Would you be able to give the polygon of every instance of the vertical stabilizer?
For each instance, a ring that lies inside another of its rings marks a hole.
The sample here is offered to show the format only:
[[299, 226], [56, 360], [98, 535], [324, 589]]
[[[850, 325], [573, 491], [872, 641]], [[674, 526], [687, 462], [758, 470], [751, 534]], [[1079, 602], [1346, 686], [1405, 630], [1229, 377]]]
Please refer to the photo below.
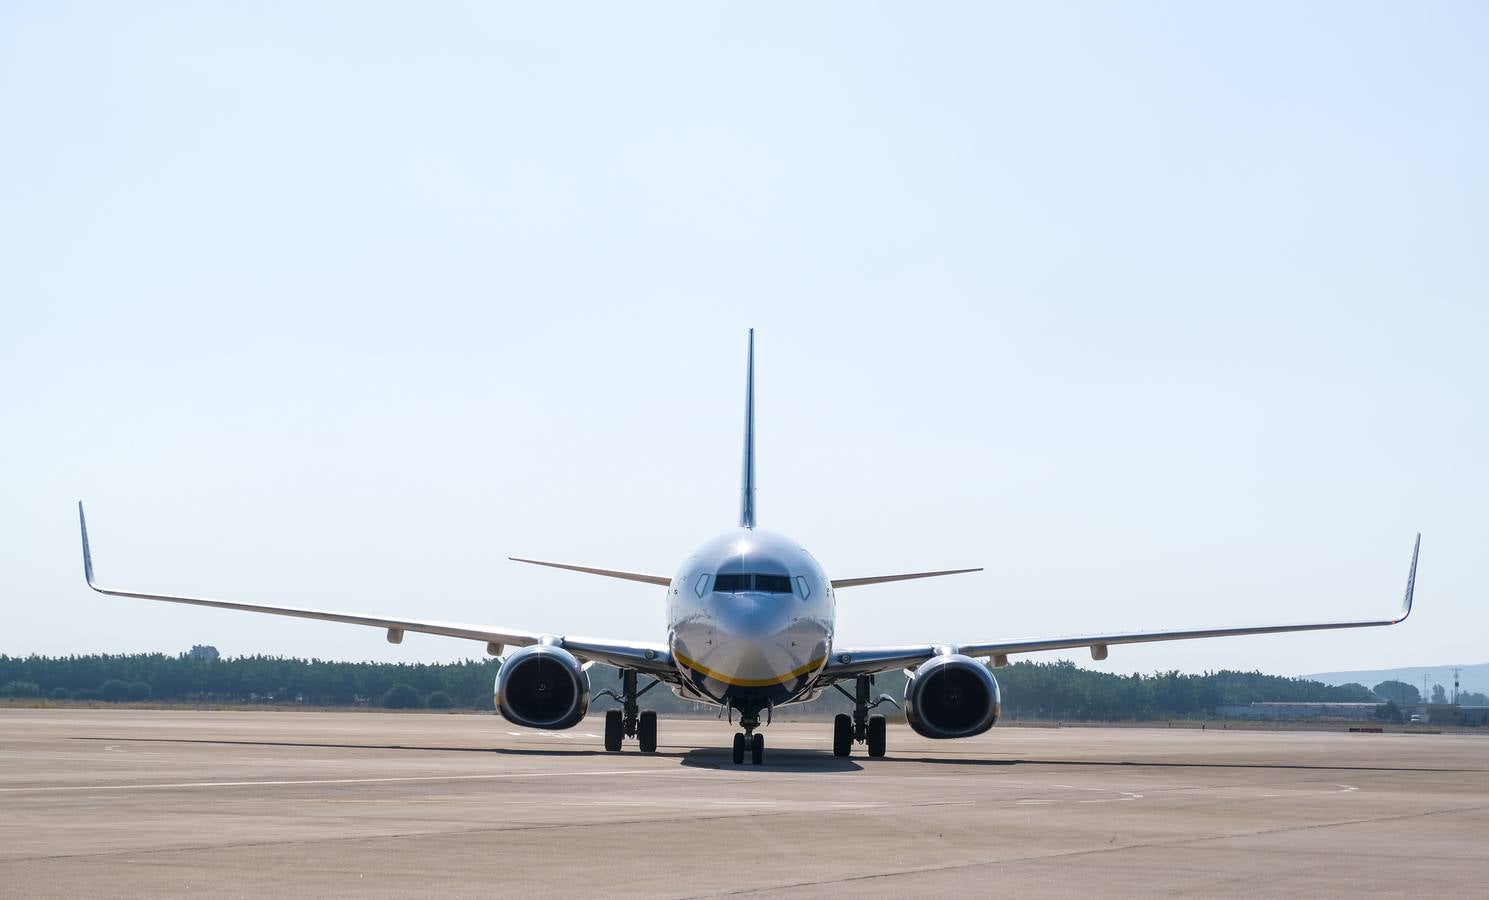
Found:
[[743, 458], [741, 491], [740, 528], [754, 528], [756, 523], [755, 444], [754, 435], [754, 332], [752, 327], [749, 332], [749, 339], [747, 361], [747, 375]]

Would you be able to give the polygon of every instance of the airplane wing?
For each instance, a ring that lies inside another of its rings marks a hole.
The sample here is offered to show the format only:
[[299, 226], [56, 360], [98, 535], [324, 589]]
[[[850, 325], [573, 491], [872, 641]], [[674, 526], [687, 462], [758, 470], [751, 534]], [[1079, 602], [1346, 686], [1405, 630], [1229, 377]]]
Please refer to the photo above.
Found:
[[915, 665], [941, 653], [954, 652], [973, 657], [990, 657], [996, 666], [1006, 665], [1008, 656], [1014, 654], [1088, 647], [1094, 660], [1106, 659], [1110, 645], [1278, 633], [1396, 625], [1405, 620], [1411, 612], [1420, 541], [1420, 533], [1415, 541], [1403, 603], [1397, 614], [1389, 618], [1354, 621], [1101, 634], [978, 643], [861, 648], [835, 648], [821, 677], [829, 682], [855, 676]]
[[444, 622], [431, 620], [381, 616], [309, 608], [169, 595], [101, 587], [95, 579], [83, 505], [79, 502], [79, 512], [85, 579], [90, 589], [106, 595], [245, 611], [366, 626], [385, 629], [389, 642], [400, 643], [405, 632], [423, 633], [485, 642], [489, 653], [499, 654], [505, 646], [520, 647], [547, 641], [563, 647], [582, 659], [638, 669], [649, 674], [674, 675], [667, 646], [659, 643], [622, 642], [582, 637], [568, 637], [487, 625]]

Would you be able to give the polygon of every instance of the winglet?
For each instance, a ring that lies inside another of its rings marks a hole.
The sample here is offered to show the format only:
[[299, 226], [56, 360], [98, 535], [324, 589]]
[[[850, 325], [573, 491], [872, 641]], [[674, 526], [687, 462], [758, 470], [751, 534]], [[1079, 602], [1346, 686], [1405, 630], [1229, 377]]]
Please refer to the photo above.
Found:
[[750, 328], [749, 333], [747, 364], [747, 378], [744, 441], [741, 493], [740, 527], [754, 529], [756, 521], [756, 505], [754, 418], [754, 369], [753, 365], [754, 329]]
[[1411, 562], [1407, 584], [1404, 596], [1401, 616], [1391, 624], [1398, 624], [1408, 618], [1412, 609], [1414, 588], [1421, 537], [1420, 531], [1416, 537]]
[[82, 501], [78, 501], [78, 509], [81, 533], [82, 548], [85, 578], [86, 582], [90, 588], [97, 589], [95, 583], [84, 510]]

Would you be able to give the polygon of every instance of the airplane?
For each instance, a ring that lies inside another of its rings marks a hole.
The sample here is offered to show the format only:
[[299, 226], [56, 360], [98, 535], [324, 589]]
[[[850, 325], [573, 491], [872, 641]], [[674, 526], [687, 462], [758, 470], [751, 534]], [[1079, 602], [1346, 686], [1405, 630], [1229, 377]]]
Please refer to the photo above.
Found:
[[[78, 505], [86, 584], [102, 594], [385, 628], [387, 640], [397, 645], [409, 631], [485, 642], [488, 654], [503, 657], [494, 685], [495, 708], [517, 726], [546, 730], [571, 729], [586, 716], [591, 698], [590, 667], [598, 662], [619, 668], [619, 690], [600, 690], [621, 704], [605, 713], [604, 748], [613, 752], [633, 738], [643, 754], [657, 751], [657, 712], [639, 709], [643, 694], [662, 683], [680, 697], [717, 706], [740, 721], [731, 746], [734, 765], [764, 763], [763, 714], [767, 726], [777, 708], [812, 700], [833, 688], [853, 702], [853, 713], [835, 715], [831, 740], [834, 756], [850, 756], [854, 744], [864, 744], [870, 758], [886, 755], [886, 716], [869, 713], [885, 701], [902, 708], [909, 727], [928, 739], [954, 739], [984, 734], [1001, 714], [1001, 692], [993, 671], [1017, 654], [1088, 647], [1093, 660], [1106, 660], [1110, 646], [1134, 643], [1395, 625], [1411, 613], [1421, 534], [1416, 535], [1402, 608], [1394, 617], [1376, 620], [1080, 635], [1066, 637], [869, 647], [845, 646], [836, 641], [836, 591], [855, 587], [976, 572], [981, 568], [961, 568], [830, 580], [817, 560], [795, 540], [757, 527], [755, 434], [754, 330], [750, 329], [747, 354], [742, 477], [738, 526], [696, 548], [672, 577], [516, 557], [512, 561], [665, 587], [667, 638], [660, 642], [621, 641], [499, 627], [170, 595], [100, 587], [95, 578], [82, 501]], [[870, 699], [875, 675], [895, 669], [907, 671], [902, 704], [887, 694]]]

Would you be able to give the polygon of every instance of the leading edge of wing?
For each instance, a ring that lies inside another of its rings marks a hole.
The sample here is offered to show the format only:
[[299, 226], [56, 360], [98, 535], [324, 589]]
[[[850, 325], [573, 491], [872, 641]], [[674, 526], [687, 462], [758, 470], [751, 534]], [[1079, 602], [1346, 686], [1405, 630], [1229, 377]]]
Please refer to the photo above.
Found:
[[672, 580], [668, 577], [593, 567], [523, 558], [507, 557], [511, 561], [613, 578], [662, 586], [670, 586]]
[[359, 613], [171, 595], [102, 587], [96, 582], [83, 506], [80, 501], [78, 507], [86, 583], [92, 590], [105, 595], [253, 612], [381, 628], [390, 631], [389, 640], [400, 641], [402, 632], [422, 633], [480, 641], [485, 643], [519, 647], [549, 641], [564, 647], [582, 658], [609, 663], [633, 665], [639, 668], [664, 668], [670, 658], [663, 644], [632, 643], [586, 638], [565, 638], [541, 633], [482, 625], [369, 615]]
[[968, 568], [888, 575], [840, 579], [831, 580], [831, 586], [835, 589], [935, 577], [984, 571], [982, 567]]
[[1039, 639], [948, 645], [921, 645], [835, 650], [824, 673], [826, 678], [838, 678], [914, 664], [944, 652], [955, 652], [974, 657], [1004, 657], [1015, 654], [1090, 647], [1095, 658], [1104, 658], [1106, 649], [1110, 645], [1278, 633], [1399, 625], [1411, 614], [1421, 537], [1419, 532], [1415, 540], [1403, 602], [1396, 616], [1386, 619], [1354, 621], [1098, 634]]

